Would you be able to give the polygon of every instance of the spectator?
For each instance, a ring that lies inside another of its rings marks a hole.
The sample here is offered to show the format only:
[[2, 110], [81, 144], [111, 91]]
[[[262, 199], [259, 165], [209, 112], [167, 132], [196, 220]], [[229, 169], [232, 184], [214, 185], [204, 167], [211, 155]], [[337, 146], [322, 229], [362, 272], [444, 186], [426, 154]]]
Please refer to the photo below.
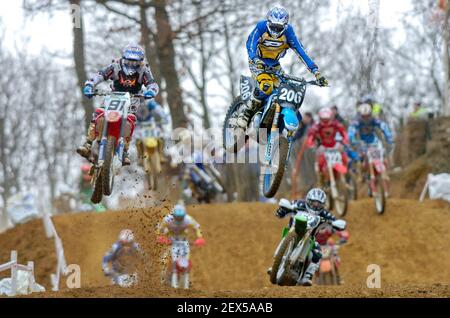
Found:
[[424, 107], [422, 107], [421, 102], [416, 102], [414, 105], [414, 109], [412, 113], [410, 115], [411, 118], [416, 119], [426, 119], [428, 116], [428, 114]]

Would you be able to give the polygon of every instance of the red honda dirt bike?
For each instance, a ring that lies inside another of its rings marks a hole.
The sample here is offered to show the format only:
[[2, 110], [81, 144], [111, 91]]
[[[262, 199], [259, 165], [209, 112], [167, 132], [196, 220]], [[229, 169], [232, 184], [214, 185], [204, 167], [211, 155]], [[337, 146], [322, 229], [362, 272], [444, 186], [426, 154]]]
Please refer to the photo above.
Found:
[[145, 97], [140, 94], [131, 94], [127, 92], [108, 92], [96, 90], [93, 96], [105, 96], [104, 105], [104, 114], [97, 117], [95, 124], [97, 139], [93, 142], [90, 160], [93, 164], [90, 173], [92, 176], [91, 183], [94, 189], [90, 200], [95, 204], [101, 202], [103, 195], [111, 195], [114, 184], [114, 178], [119, 172], [122, 165], [125, 142], [125, 131], [128, 119], [132, 119], [133, 113], [140, 105], [141, 99]]
[[348, 187], [346, 181], [346, 175], [348, 171], [347, 167], [343, 162], [341, 150], [337, 147], [331, 148], [319, 147], [319, 151], [324, 151], [321, 155], [325, 163], [320, 167], [324, 182], [324, 190], [327, 194], [328, 197], [326, 209], [331, 210], [335, 210], [336, 214], [341, 217], [347, 213], [349, 194]]
[[369, 192], [369, 196], [374, 198], [376, 211], [379, 215], [385, 212], [389, 187], [389, 179], [387, 173], [387, 160], [385, 157], [385, 150], [381, 141], [377, 141], [377, 142], [366, 145], [365, 153], [366, 153], [363, 165], [366, 172], [366, 179], [368, 182]]
[[192, 267], [192, 262], [190, 259], [190, 247], [195, 245], [184, 239], [179, 239], [171, 238], [170, 241], [170, 257], [168, 250], [163, 256], [164, 263], [163, 266], [162, 279], [164, 284], [173, 288], [178, 288], [189, 289], [191, 284], [190, 283], [190, 274]]

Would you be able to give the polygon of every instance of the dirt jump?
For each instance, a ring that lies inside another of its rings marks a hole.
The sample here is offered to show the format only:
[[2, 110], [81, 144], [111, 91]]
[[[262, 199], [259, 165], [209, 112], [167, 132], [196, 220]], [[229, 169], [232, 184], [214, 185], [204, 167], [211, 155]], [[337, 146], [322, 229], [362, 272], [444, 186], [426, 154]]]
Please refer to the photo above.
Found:
[[[155, 228], [161, 217], [169, 211], [167, 207], [110, 212], [100, 214], [88, 213], [64, 215], [54, 217], [55, 226], [62, 239], [68, 264], [78, 264], [81, 268], [81, 289], [68, 289], [63, 278], [60, 292], [51, 292], [50, 274], [55, 271], [56, 264], [52, 240], [45, 237], [42, 221], [36, 220], [10, 230], [0, 235], [0, 263], [8, 260], [10, 250], [15, 249], [19, 251], [19, 261], [35, 260], [36, 280], [47, 288], [47, 292], [30, 295], [34, 297], [450, 297], [450, 253], [448, 253], [450, 220], [450, 204], [439, 201], [426, 201], [420, 204], [417, 200], [389, 199], [387, 212], [382, 216], [375, 214], [372, 200], [364, 199], [352, 203], [347, 217], [350, 240], [340, 251], [342, 261], [341, 276], [344, 281], [341, 286], [281, 287], [272, 285], [266, 272], [271, 263], [274, 250], [281, 237], [281, 230], [288, 220], [280, 220], [273, 215], [277, 206], [260, 203], [240, 203], [191, 206], [188, 211], [201, 225], [206, 241], [206, 246], [192, 249], [192, 288], [188, 290], [176, 290], [163, 286], [160, 280], [162, 247], [156, 243]], [[119, 230], [127, 227], [133, 230], [145, 253], [146, 262], [143, 266], [140, 284], [134, 288], [112, 287], [102, 273], [101, 260], [116, 238]], [[368, 288], [366, 282], [369, 275], [366, 268], [371, 264], [377, 264], [381, 270], [381, 288]]]

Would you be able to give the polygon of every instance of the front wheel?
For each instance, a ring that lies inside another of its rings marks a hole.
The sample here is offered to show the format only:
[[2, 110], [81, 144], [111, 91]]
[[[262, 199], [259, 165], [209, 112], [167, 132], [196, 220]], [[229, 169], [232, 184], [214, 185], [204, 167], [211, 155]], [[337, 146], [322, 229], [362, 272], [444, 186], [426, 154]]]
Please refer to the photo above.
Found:
[[295, 232], [289, 232], [285, 237], [282, 242], [275, 256], [270, 274], [270, 280], [272, 284], [287, 285], [294, 285], [295, 281], [291, 278], [287, 272], [287, 261], [295, 246], [295, 242], [297, 236]]
[[107, 142], [105, 153], [105, 158], [102, 170], [103, 190], [103, 194], [108, 196], [112, 193], [114, 182], [113, 159], [114, 158], [116, 142], [116, 138], [112, 136], [109, 136]]
[[[287, 158], [289, 150], [289, 144], [287, 140], [284, 136], [279, 136], [278, 143], [270, 144], [269, 142], [268, 146], [272, 146], [273, 149], [269, 165], [263, 165], [262, 170], [261, 176], [262, 180], [262, 188], [264, 196], [268, 198], [272, 198], [277, 192], [281, 184], [284, 174], [286, 166]], [[272, 173], [272, 169], [276, 169], [274, 173]]]
[[346, 212], [347, 214], [348, 206], [349, 192], [344, 178], [342, 175], [337, 179], [336, 183], [337, 191], [337, 197], [333, 198], [333, 202], [335, 207], [336, 214], [341, 217], [345, 216]]
[[386, 204], [386, 197], [383, 180], [382, 181], [381, 176], [377, 176], [375, 180], [375, 186], [377, 190], [377, 192], [373, 195], [375, 202], [375, 204], [376, 212], [381, 215], [385, 212]]
[[147, 178], [149, 190], [157, 190], [157, 182], [158, 176], [161, 172], [160, 157], [159, 153], [156, 149], [153, 153], [147, 152], [147, 157], [149, 170], [147, 173]]
[[[103, 185], [101, 172], [100, 174], [99, 172], [95, 181], [94, 188], [93, 192], [91, 196], [91, 201], [93, 204], [97, 204], [101, 202], [102, 201], [103, 193]], [[97, 173], [97, 172], [98, 171], [94, 172]]]

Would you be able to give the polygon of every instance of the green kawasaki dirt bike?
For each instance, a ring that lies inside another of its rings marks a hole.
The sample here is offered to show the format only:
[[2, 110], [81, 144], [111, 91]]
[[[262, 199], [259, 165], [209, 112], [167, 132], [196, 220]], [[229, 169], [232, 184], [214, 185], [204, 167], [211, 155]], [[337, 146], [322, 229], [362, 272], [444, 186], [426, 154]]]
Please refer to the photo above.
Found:
[[[344, 230], [346, 226], [346, 222], [342, 220], [331, 221], [308, 212], [298, 211], [294, 217], [291, 228], [283, 228], [282, 239], [275, 250], [273, 263], [270, 275], [270, 280], [272, 284], [276, 284], [282, 286], [295, 286], [303, 277], [312, 259], [312, 251], [315, 245], [315, 234], [321, 227], [327, 223], [337, 230]], [[281, 199], [279, 205], [290, 210], [295, 211], [295, 207], [286, 199]]]

